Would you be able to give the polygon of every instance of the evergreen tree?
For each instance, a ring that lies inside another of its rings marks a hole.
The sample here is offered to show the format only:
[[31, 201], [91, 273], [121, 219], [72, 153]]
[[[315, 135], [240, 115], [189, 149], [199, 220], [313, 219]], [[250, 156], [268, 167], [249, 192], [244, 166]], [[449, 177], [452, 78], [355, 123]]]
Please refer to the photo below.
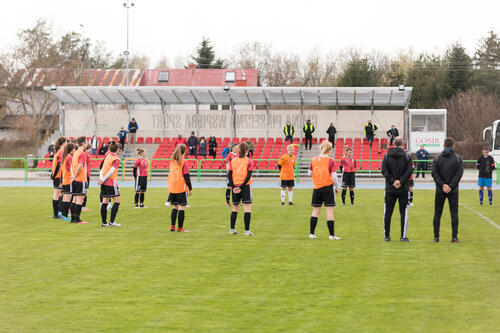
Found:
[[422, 54], [414, 63], [408, 73], [408, 78], [407, 85], [413, 87], [410, 103], [411, 108], [436, 108], [439, 100], [442, 96], [444, 90], [446, 78], [445, 77], [445, 68], [440, 56]]
[[444, 60], [446, 67], [446, 87], [444, 93], [444, 98], [449, 98], [455, 95], [459, 91], [466, 91], [471, 87], [472, 71], [472, 60], [466, 52], [464, 47], [457, 43], [456, 43], [446, 52]]
[[195, 62], [196, 67], [201, 69], [216, 68], [224, 68], [224, 61], [220, 59], [215, 59], [215, 53], [213, 49], [214, 48], [211, 44], [210, 40], [207, 38], [203, 38], [199, 48], [198, 47], [196, 56], [191, 57]]
[[475, 52], [474, 61], [474, 71], [473, 84], [478, 87], [483, 92], [496, 94], [497, 97], [500, 97], [500, 39], [494, 31], [490, 31], [487, 36], [481, 39], [479, 47]]
[[360, 58], [356, 56], [348, 62], [345, 69], [340, 75], [338, 83], [339, 86], [352, 87], [368, 87], [379, 86], [380, 76], [376, 69], [370, 62], [367, 58]]

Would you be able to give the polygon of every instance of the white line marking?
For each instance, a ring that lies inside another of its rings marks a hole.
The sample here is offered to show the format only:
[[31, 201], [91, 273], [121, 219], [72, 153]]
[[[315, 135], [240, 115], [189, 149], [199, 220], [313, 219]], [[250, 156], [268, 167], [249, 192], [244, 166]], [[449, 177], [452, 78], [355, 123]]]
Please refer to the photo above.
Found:
[[495, 227], [500, 230], [500, 226], [497, 224], [492, 220], [478, 212], [473, 209], [469, 208], [468, 206], [464, 204], [459, 204], [461, 205], [467, 209], [471, 211], [485, 220]]

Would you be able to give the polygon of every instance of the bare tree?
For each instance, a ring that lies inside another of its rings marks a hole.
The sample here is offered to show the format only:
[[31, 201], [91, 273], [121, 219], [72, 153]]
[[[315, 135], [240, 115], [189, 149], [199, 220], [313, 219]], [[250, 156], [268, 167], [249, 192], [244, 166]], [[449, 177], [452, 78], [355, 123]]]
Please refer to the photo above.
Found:
[[301, 63], [300, 70], [300, 85], [305, 86], [331, 86], [335, 85], [336, 81], [337, 71], [337, 65], [334, 58], [325, 58], [320, 55], [318, 50], [313, 50], [308, 56], [305, 61]]
[[163, 55], [158, 61], [155, 67], [157, 69], [165, 69], [169, 68], [169, 61], [167, 57]]
[[150, 67], [150, 59], [148, 56], [144, 55], [132, 55], [129, 60], [129, 68], [145, 69]]

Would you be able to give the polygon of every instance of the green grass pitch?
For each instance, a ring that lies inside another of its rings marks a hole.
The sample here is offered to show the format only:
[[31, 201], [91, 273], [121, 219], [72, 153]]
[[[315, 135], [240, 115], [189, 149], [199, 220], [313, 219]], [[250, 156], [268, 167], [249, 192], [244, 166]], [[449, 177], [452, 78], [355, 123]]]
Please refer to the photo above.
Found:
[[[458, 332], [498, 332], [500, 325], [500, 231], [475, 213], [460, 206], [460, 244], [450, 244], [451, 231], [447, 207], [442, 221], [441, 244], [432, 244], [433, 191], [415, 191], [415, 207], [410, 208], [408, 233], [411, 243], [399, 243], [399, 214], [395, 212], [392, 227], [393, 242], [383, 242], [383, 190], [357, 190], [355, 206], [337, 207], [335, 229], [341, 241], [329, 241], [323, 211], [318, 222], [317, 240], [308, 240], [311, 190], [295, 190], [295, 207], [280, 206], [278, 189], [255, 189], [251, 229], [256, 233], [255, 237], [228, 235], [230, 208], [224, 206], [224, 189], [195, 189], [186, 216], [185, 228], [192, 230], [190, 234], [169, 233], [170, 209], [163, 206], [168, 192], [163, 189], [149, 189], [146, 195], [147, 210], [132, 209], [133, 193], [131, 189], [122, 189], [122, 202], [117, 220], [123, 228], [101, 228], [98, 207], [98, 189], [91, 187], [88, 206], [93, 210], [82, 215], [89, 225], [72, 225], [51, 219], [51, 188], [0, 188], [0, 332], [339, 332]], [[463, 190], [460, 197], [462, 203], [500, 225], [500, 193], [494, 193], [497, 207], [479, 207], [476, 191]], [[237, 229], [243, 232], [243, 214], [239, 213]]]

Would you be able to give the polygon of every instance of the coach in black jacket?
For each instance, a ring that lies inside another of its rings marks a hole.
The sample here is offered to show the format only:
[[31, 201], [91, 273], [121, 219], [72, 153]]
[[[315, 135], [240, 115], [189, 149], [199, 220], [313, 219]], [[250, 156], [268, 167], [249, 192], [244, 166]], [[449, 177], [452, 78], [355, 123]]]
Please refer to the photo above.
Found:
[[444, 150], [434, 159], [432, 169], [432, 176], [436, 184], [435, 203], [435, 212], [433, 221], [434, 231], [434, 242], [439, 242], [440, 221], [442, 216], [443, 208], [446, 198], [448, 200], [450, 211], [452, 227], [452, 242], [457, 243], [459, 242], [457, 237], [458, 233], [458, 206], [459, 184], [463, 174], [463, 165], [462, 158], [456, 154], [453, 148], [455, 142], [450, 137], [444, 140]]
[[384, 214], [384, 241], [391, 241], [390, 232], [391, 219], [396, 202], [399, 201], [399, 206], [401, 222], [401, 236], [400, 241], [405, 242], [411, 241], [406, 236], [408, 217], [409, 190], [408, 185], [413, 169], [413, 163], [410, 155], [402, 149], [403, 141], [402, 137], [397, 137], [394, 141], [395, 148], [389, 149], [382, 162], [382, 173], [386, 180]]

